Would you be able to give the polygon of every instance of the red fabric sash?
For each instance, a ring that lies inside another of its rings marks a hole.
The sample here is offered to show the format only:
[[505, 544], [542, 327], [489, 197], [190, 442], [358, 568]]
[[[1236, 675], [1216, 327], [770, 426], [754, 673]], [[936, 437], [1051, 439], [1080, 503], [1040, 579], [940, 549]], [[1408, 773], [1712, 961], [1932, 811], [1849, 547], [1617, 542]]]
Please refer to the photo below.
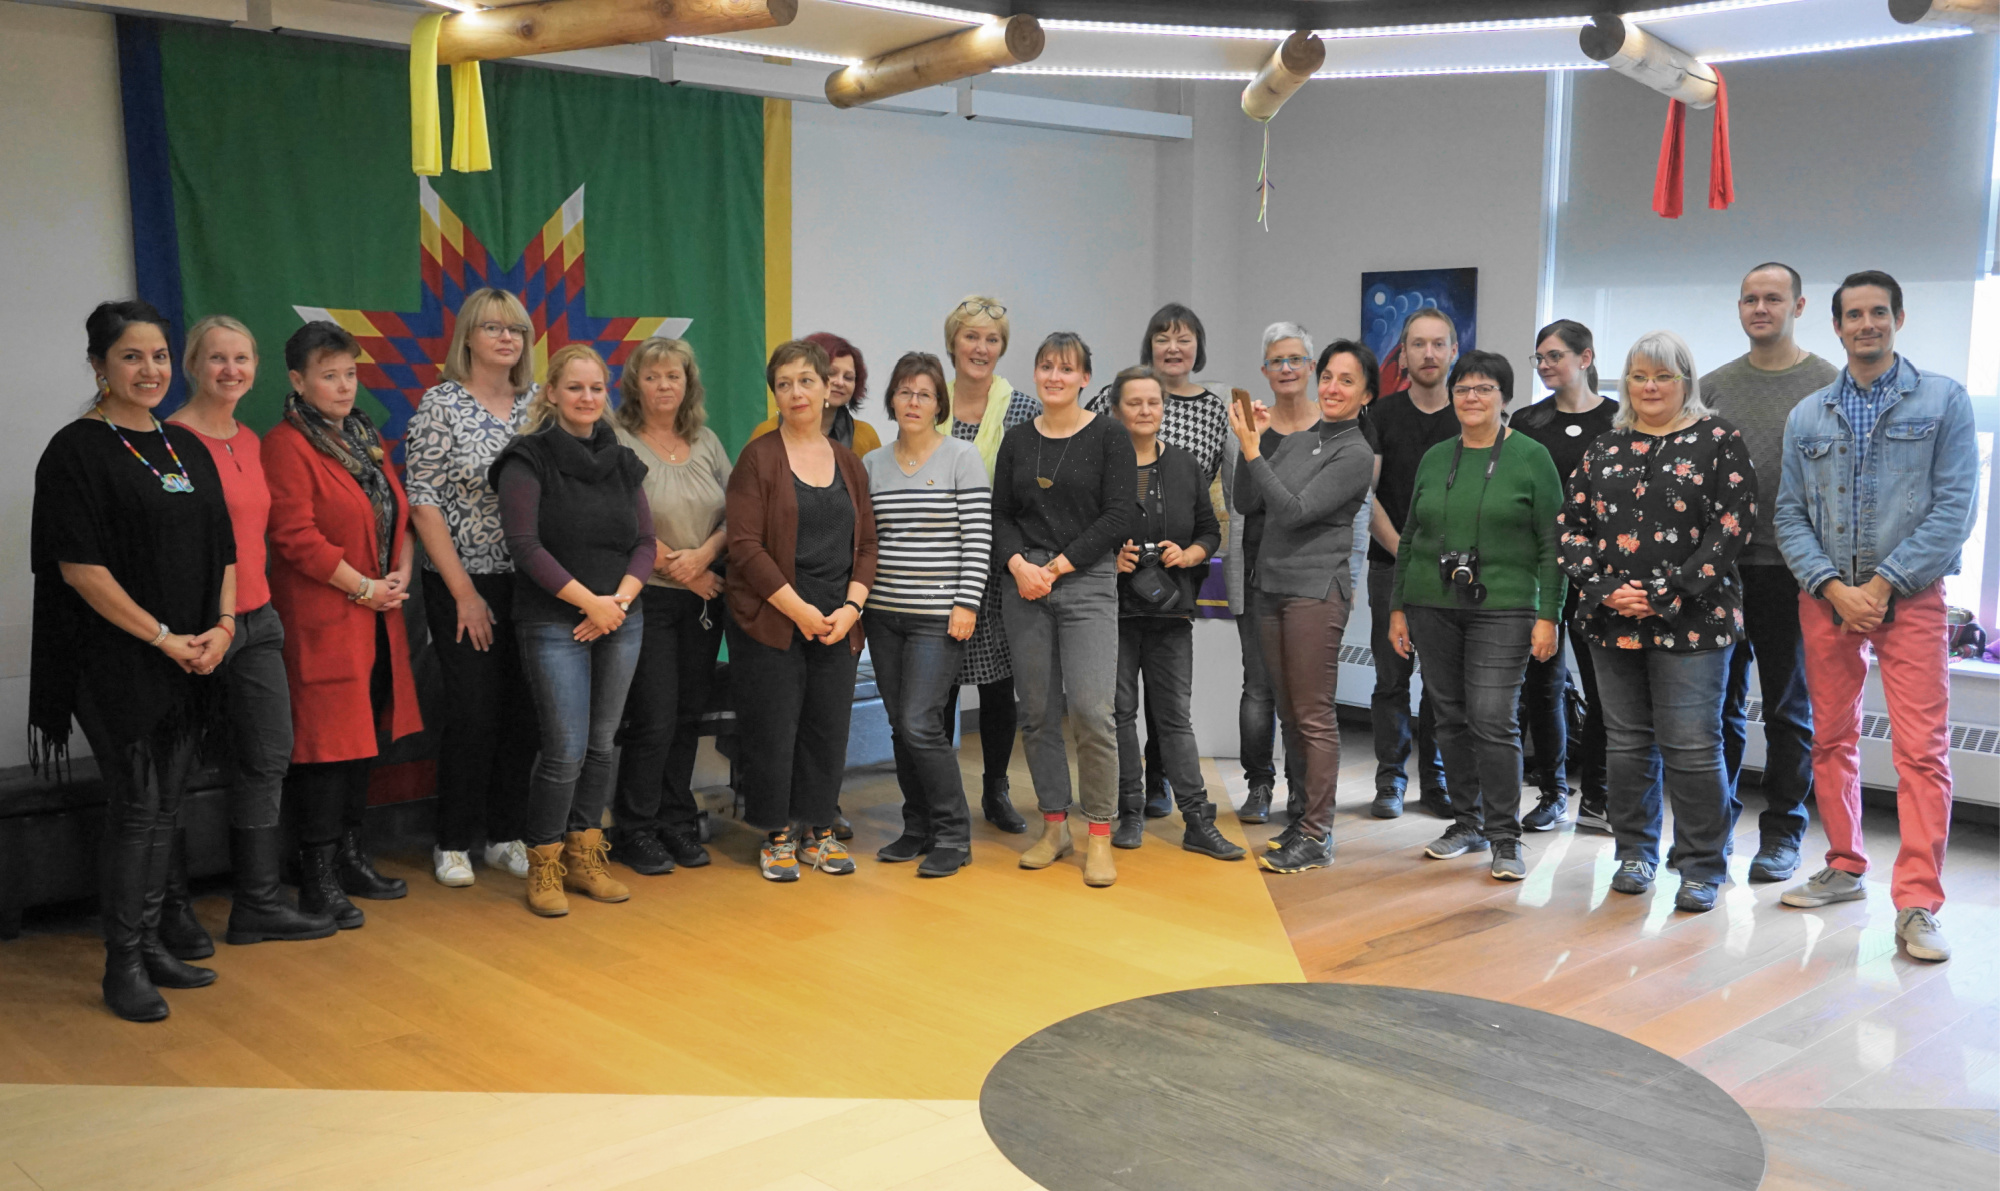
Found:
[[[1683, 209], [1686, 104], [1676, 98], [1670, 102], [1656, 173], [1653, 208], [1663, 218], [1679, 218]], [[1720, 71], [1716, 71], [1717, 86], [1711, 151], [1708, 207], [1717, 210], [1727, 209], [1734, 200], [1733, 169], [1730, 148], [1726, 84]]]

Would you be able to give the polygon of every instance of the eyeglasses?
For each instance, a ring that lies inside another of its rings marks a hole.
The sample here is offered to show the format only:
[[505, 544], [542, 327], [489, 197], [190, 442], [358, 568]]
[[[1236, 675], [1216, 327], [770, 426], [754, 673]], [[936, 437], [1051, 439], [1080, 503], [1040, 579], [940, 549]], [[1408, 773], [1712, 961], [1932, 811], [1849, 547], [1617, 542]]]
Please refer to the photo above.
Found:
[[1553, 365], [1557, 364], [1574, 353], [1561, 350], [1556, 350], [1545, 353], [1538, 353], [1530, 357], [1534, 366]]
[[953, 314], [983, 315], [997, 320], [1006, 316], [1008, 310], [1005, 306], [977, 299], [972, 299], [960, 303]]
[[1305, 368], [1310, 362], [1310, 357], [1299, 355], [1291, 355], [1282, 357], [1268, 358], [1264, 361], [1265, 368], [1271, 370], [1297, 370]]
[[513, 337], [525, 340], [531, 332], [531, 327], [519, 324], [505, 324], [497, 322], [483, 322], [477, 325], [479, 331], [491, 338]]
[[1664, 388], [1686, 379], [1683, 375], [1667, 373], [1656, 375], [1633, 373], [1625, 378], [1628, 385], [1634, 389], [1643, 388], [1650, 386]]
[[1452, 395], [1456, 398], [1464, 398], [1477, 397], [1482, 399], [1493, 397], [1499, 393], [1499, 386], [1491, 383], [1455, 386], [1452, 390]]
[[935, 403], [936, 395], [927, 391], [917, 391], [902, 387], [893, 393], [892, 400], [917, 401], [929, 401]]

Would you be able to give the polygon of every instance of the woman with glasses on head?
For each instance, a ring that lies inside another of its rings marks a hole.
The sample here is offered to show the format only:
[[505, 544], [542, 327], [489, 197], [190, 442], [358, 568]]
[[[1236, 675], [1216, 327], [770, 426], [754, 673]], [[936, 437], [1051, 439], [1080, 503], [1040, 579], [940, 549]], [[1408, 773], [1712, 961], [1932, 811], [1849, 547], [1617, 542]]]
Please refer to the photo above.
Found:
[[876, 854], [884, 862], [906, 862], [925, 855], [919, 876], [949, 877], [970, 860], [970, 818], [946, 707], [958, 675], [964, 643], [975, 631], [992, 556], [991, 484], [974, 445], [939, 433], [950, 414], [942, 365], [933, 354], [911, 352], [899, 359], [888, 384], [888, 405], [898, 424], [898, 438], [864, 458], [878, 531], [879, 561], [865, 616], [871, 656], [891, 726], [898, 779], [904, 798], [903, 835]]
[[1526, 665], [1552, 657], [1559, 648], [1558, 619], [1565, 595], [1555, 530], [1564, 492], [1555, 465], [1542, 445], [1505, 427], [1503, 412], [1512, 394], [1512, 365], [1498, 353], [1474, 350], [1459, 357], [1447, 381], [1461, 433], [1429, 449], [1418, 466], [1409, 516], [1401, 528], [1389, 627], [1391, 645], [1402, 658], [1422, 654], [1426, 690], [1433, 696], [1454, 822], [1424, 854], [1441, 860], [1492, 847], [1491, 874], [1497, 880], [1525, 879], [1520, 820], [1521, 748], [1515, 715]]
[[1613, 429], [1595, 440], [1570, 478], [1561, 523], [1562, 566], [1580, 590], [1579, 607], [1595, 664], [1607, 724], [1610, 816], [1620, 866], [1611, 887], [1622, 894], [1642, 894], [1654, 883], [1662, 818], [1661, 785], [1674, 810], [1674, 843], [1666, 863], [1682, 875], [1675, 907], [1695, 913], [1711, 909], [1727, 870], [1729, 841], [1740, 806], [1723, 767], [1721, 715], [1730, 651], [1744, 633], [1736, 561], [1754, 522], [1756, 479], [1742, 435], [1703, 403], [1691, 351], [1679, 336], [1660, 330], [1640, 337], [1625, 358], [1623, 397]]
[[1360, 412], [1379, 387], [1379, 365], [1369, 348], [1350, 340], [1336, 340], [1321, 351], [1317, 364], [1320, 421], [1306, 431], [1285, 435], [1267, 456], [1261, 435], [1271, 418], [1260, 402], [1253, 409], [1257, 424], [1248, 423], [1232, 402], [1229, 421], [1243, 455], [1234, 480], [1237, 508], [1265, 517], [1255, 583], [1264, 662], [1278, 696], [1289, 749], [1294, 738], [1305, 757], [1307, 797], [1300, 812], [1258, 860], [1270, 872], [1293, 873], [1330, 865], [1335, 855], [1331, 827], [1341, 746], [1334, 704], [1341, 644], [1353, 600], [1351, 570], [1355, 522], [1379, 471], [1379, 460]]
[[[1572, 757], [1580, 759], [1577, 826], [1609, 831], [1606, 815], [1605, 731], [1594, 665], [1577, 616], [1579, 590], [1571, 586], [1561, 615], [1576, 662], [1586, 705], [1581, 737], [1573, 740], [1568, 733], [1568, 666], [1561, 647], [1546, 660], [1531, 660], [1523, 686], [1522, 712], [1534, 747], [1543, 792], [1537, 806], [1521, 819], [1524, 829], [1550, 831], [1561, 823], [1568, 809], [1568, 766]], [[1579, 465], [1587, 447], [1612, 427], [1618, 403], [1599, 394], [1592, 332], [1579, 322], [1562, 318], [1541, 329], [1534, 358], [1537, 373], [1551, 395], [1513, 415], [1509, 426], [1539, 443], [1549, 452], [1564, 483]]]
[[[953, 438], [973, 443], [991, 480], [1004, 433], [1036, 417], [1042, 406], [1031, 394], [1015, 390], [997, 371], [997, 364], [1008, 348], [1010, 331], [1007, 308], [989, 297], [974, 294], [957, 305], [945, 320], [944, 335], [953, 376], [944, 396], [952, 414], [947, 431]], [[1002, 831], [1014, 834], [1025, 833], [1027, 825], [1012, 803], [1008, 773], [1017, 733], [1017, 708], [1014, 677], [1002, 609], [1002, 588], [1008, 581], [1001, 567], [990, 568], [985, 595], [971, 637], [966, 640], [958, 675], [945, 709], [949, 723], [957, 722], [959, 685], [976, 685], [979, 696], [979, 726], [983, 767], [982, 816]]]
[[483, 842], [485, 864], [521, 879], [528, 874], [523, 821], [537, 729], [514, 628], [512, 562], [505, 542], [497, 494], [488, 479], [492, 462], [522, 428], [534, 396], [530, 317], [516, 295], [486, 287], [470, 293], [460, 307], [440, 369], [442, 380], [425, 392], [407, 426], [404, 448], [411, 523], [424, 546], [423, 591], [425, 617], [444, 686], [437, 748], [437, 812], [432, 860], [435, 880], [446, 886], [470, 886], [475, 879], [470, 855]]

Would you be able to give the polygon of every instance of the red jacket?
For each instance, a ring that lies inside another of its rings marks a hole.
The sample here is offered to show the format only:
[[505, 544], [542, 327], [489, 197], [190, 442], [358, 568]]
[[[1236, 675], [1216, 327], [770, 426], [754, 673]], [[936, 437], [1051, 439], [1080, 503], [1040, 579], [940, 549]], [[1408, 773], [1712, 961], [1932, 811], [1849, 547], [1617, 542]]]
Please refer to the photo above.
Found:
[[[294, 426], [281, 422], [263, 440], [262, 457], [271, 499], [269, 532], [271, 596], [285, 629], [284, 656], [294, 724], [294, 763], [330, 762], [375, 757], [379, 751], [370, 694], [377, 617], [385, 620], [391, 663], [391, 701], [386, 715], [391, 740], [422, 730], [402, 609], [379, 614], [355, 603], [328, 582], [342, 560], [363, 575], [379, 577], [374, 509], [358, 483], [339, 463], [316, 450]], [[408, 531], [408, 504], [394, 467], [385, 467], [398, 508], [391, 562], [400, 557]]]

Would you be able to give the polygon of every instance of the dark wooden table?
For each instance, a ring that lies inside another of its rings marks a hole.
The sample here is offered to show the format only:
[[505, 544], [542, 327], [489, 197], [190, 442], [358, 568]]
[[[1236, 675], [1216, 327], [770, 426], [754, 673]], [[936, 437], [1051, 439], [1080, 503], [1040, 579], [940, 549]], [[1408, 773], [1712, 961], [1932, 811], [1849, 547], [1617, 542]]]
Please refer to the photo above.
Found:
[[1745, 1111], [1717, 1086], [1672, 1058], [1608, 1031], [1535, 1010], [1461, 996], [1387, 987], [1332, 984], [1268, 984], [1189, 990], [1120, 1003], [1069, 1018], [1024, 1040], [998, 1062], [981, 1089], [983, 1123], [1001, 1151], [1022, 1171], [1051, 1191], [1383, 1188], [1498, 1191], [1502, 1189], [1617, 1188], [1635, 1191], [1746, 1191], [1760, 1185], [1766, 1164], [1762, 1139]]

